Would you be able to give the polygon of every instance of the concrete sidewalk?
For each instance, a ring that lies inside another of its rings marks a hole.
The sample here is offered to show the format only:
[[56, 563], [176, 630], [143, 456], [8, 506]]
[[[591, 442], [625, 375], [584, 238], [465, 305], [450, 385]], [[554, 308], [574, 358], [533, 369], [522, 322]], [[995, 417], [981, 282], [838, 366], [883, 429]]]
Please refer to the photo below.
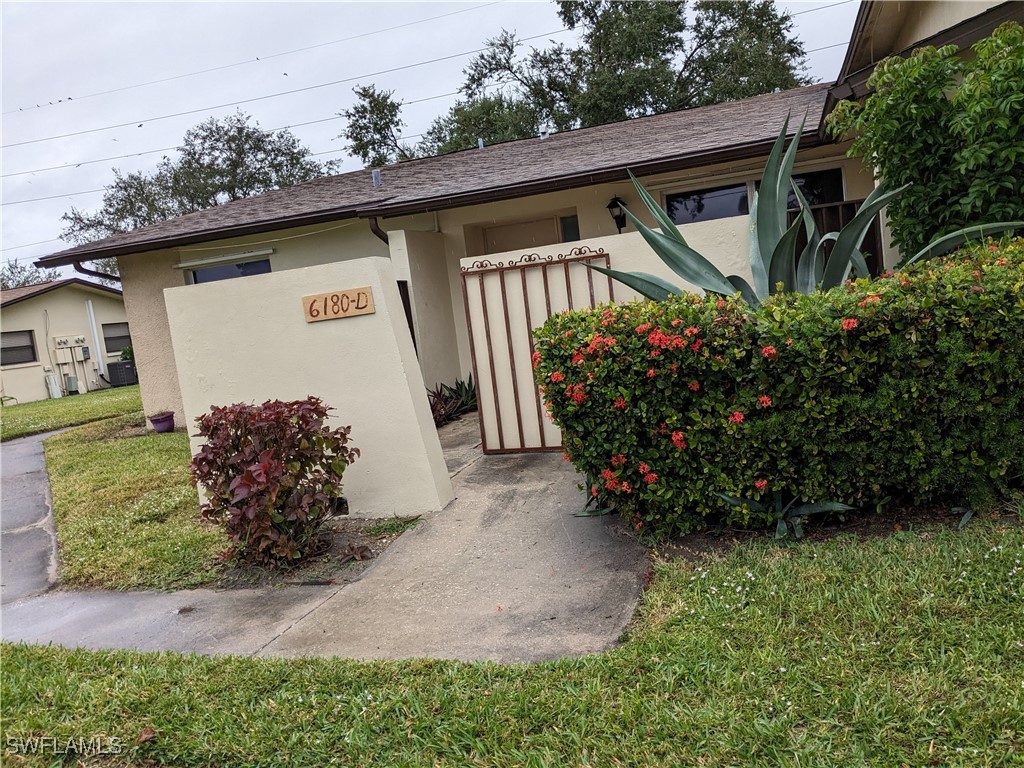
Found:
[[393, 544], [356, 583], [339, 587], [291, 587], [267, 590], [198, 590], [164, 593], [54, 592], [2, 606], [3, 639], [73, 646], [276, 656], [341, 656], [366, 659], [418, 657], [534, 661], [599, 651], [612, 647], [630, 619], [641, 592], [647, 553], [626, 535], [616, 518], [574, 518], [584, 501], [575, 472], [557, 453], [482, 457], [473, 431], [464, 424], [441, 434], [458, 498], [443, 511], [429, 516]]
[[56, 539], [52, 520], [50, 490], [46, 473], [42, 442], [57, 431], [0, 443], [0, 494], [3, 498], [0, 513], [0, 603], [6, 603], [49, 590], [57, 581]]

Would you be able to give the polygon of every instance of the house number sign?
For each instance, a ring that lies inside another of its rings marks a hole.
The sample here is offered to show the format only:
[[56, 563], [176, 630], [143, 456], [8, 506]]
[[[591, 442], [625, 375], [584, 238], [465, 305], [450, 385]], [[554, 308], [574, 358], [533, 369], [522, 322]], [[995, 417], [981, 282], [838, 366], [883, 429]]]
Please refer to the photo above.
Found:
[[306, 322], [309, 323], [375, 313], [372, 291], [370, 287], [363, 287], [336, 291], [303, 297], [303, 302]]

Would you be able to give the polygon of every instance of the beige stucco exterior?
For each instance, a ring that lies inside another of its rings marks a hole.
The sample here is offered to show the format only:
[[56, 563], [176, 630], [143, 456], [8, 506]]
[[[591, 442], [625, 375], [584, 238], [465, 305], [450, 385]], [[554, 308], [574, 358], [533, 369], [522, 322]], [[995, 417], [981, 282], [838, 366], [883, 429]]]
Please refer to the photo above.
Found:
[[[212, 405], [280, 399], [297, 400], [313, 394], [335, 409], [333, 425], [352, 425], [352, 441], [362, 455], [345, 473], [345, 493], [353, 513], [363, 517], [403, 515], [440, 510], [454, 497], [391, 265], [387, 257], [369, 257], [231, 280], [165, 289], [164, 294], [186, 421], [190, 425]], [[303, 296], [363, 287], [371, 289], [374, 313], [317, 322], [306, 322]], [[193, 452], [199, 448], [199, 440], [192, 439]]]
[[[103, 324], [123, 323], [128, 320], [124, 304], [119, 296], [100, 289], [95, 290], [78, 284], [70, 284], [0, 309], [0, 328], [4, 331], [33, 331], [36, 361], [28, 363], [9, 365], [0, 368], [0, 387], [4, 396], [16, 398], [19, 403], [29, 402], [49, 398], [45, 377], [48, 371], [56, 372], [62, 385], [66, 374], [77, 376], [80, 392], [86, 392], [109, 387], [100, 377], [100, 365], [118, 360], [119, 352], [108, 353], [103, 338]], [[84, 337], [90, 358], [85, 360], [81, 347], [57, 348], [53, 337]], [[89, 317], [87, 305], [91, 300], [95, 319], [95, 329]], [[166, 347], [163, 355], [170, 356]]]

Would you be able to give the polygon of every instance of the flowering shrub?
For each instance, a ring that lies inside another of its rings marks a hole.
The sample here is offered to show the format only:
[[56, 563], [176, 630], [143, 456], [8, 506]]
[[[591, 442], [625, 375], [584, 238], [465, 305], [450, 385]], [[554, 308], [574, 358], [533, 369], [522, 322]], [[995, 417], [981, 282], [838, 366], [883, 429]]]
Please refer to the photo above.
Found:
[[[920, 503], [950, 499], [971, 500], [1020, 486], [1024, 467], [1024, 239], [976, 247], [872, 281], [859, 280], [820, 294], [776, 294], [754, 310], [737, 298], [690, 295], [555, 315], [536, 334], [535, 374], [553, 418], [562, 429], [567, 456], [588, 479], [591, 494], [613, 503], [639, 527], [667, 533], [691, 530], [711, 520], [742, 524], [772, 524], [769, 499], [777, 492], [809, 502], [837, 501], [871, 509], [893, 498]], [[765, 501], [763, 511], [728, 504], [718, 494]]]
[[332, 512], [334, 500], [341, 496], [343, 471], [360, 455], [358, 449], [348, 447], [350, 427], [331, 429], [325, 423], [330, 409], [314, 396], [298, 402], [267, 401], [261, 405], [241, 404], [212, 408], [210, 412], [196, 419], [200, 436], [207, 440], [191, 463], [193, 481], [202, 486], [207, 499], [202, 506], [202, 516], [223, 523], [239, 557], [264, 564], [276, 564], [297, 559], [315, 552], [320, 527]]

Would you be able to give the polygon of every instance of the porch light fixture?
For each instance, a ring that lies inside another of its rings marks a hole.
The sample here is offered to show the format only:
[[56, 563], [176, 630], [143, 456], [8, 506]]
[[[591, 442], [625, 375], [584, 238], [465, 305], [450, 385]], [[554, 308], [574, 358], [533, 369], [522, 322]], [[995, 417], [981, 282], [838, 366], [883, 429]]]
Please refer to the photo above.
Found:
[[626, 215], [623, 209], [623, 201], [616, 196], [608, 203], [607, 208], [617, 228], [619, 234], [621, 234], [623, 229], [626, 225]]

